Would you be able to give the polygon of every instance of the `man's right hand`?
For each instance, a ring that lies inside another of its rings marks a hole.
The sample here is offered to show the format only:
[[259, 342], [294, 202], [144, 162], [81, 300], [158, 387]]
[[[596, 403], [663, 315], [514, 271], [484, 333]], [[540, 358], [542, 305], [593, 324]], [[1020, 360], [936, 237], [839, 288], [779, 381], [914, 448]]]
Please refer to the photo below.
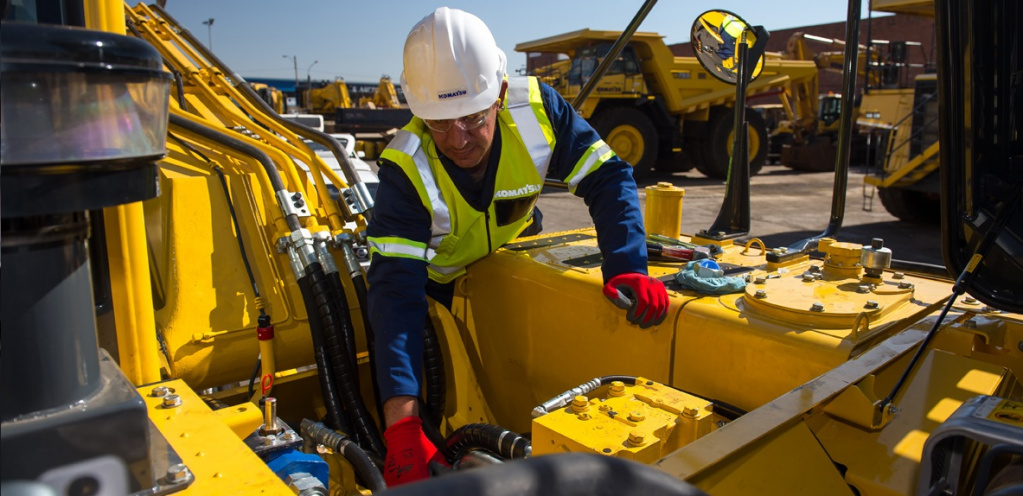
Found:
[[393, 424], [385, 430], [384, 435], [387, 448], [384, 470], [384, 478], [388, 488], [428, 478], [429, 474], [428, 462], [437, 458], [438, 450], [425, 435], [422, 429], [422, 420], [417, 417], [405, 417]]

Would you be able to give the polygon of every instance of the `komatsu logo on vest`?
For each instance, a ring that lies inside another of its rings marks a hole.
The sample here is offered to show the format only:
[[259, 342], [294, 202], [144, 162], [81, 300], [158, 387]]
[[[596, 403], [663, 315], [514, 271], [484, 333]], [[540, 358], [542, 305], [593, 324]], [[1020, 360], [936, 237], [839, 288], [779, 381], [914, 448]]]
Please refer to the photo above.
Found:
[[499, 190], [495, 192], [495, 198], [509, 198], [529, 195], [540, 191], [541, 186], [536, 184], [529, 184], [517, 189], [511, 190]]
[[441, 99], [451, 98], [466, 95], [468, 90], [464, 89], [450, 90], [438, 93], [438, 98]]

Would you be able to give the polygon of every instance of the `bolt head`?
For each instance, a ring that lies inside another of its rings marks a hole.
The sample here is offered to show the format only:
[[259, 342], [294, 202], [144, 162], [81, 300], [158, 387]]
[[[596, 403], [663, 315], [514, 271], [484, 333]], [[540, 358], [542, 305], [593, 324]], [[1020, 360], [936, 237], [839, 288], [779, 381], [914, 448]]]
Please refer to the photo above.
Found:
[[897, 280], [903, 279], [905, 276], [905, 274], [901, 272], [896, 272], [893, 274], [893, 278]]
[[978, 300], [975, 298], [971, 296], [968, 295], [964, 297], [963, 302], [965, 304], [974, 305], [978, 304]]
[[180, 463], [169, 466], [166, 475], [168, 482], [175, 484], [183, 482], [187, 480], [190, 474], [189, 469], [183, 464]]
[[766, 282], [766, 278], [762, 276], [758, 276], [754, 279], [754, 283], [757, 284], [763, 284]]
[[150, 393], [152, 397], [163, 397], [169, 394], [170, 392], [169, 388], [165, 386], [157, 386], [152, 389]]
[[873, 300], [867, 300], [867, 301], [864, 306], [865, 308], [870, 309], [875, 309], [879, 307], [879, 303], [877, 301]]
[[761, 299], [763, 299], [767, 297], [767, 292], [764, 290], [757, 290], [755, 293], [755, 297]]
[[818, 302], [814, 302], [812, 305], [810, 310], [816, 312], [823, 312], [824, 310], [824, 306], [823, 304]]
[[170, 394], [163, 397], [162, 406], [165, 408], [175, 408], [182, 405], [182, 401], [179, 395], [175, 394]]

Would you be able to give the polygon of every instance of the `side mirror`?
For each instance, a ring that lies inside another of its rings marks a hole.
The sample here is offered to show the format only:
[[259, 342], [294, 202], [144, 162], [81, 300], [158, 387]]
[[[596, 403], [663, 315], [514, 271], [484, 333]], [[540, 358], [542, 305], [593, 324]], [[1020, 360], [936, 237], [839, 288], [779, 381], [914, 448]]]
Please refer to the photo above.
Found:
[[[745, 35], [745, 41], [748, 47], [753, 47], [758, 38], [750, 24], [734, 13], [722, 10], [712, 10], [703, 13], [694, 21], [691, 32], [691, 45], [700, 64], [714, 77], [728, 84], [737, 84], [739, 76], [738, 45]], [[762, 71], [764, 59], [762, 53], [758, 58], [749, 80], [754, 81]]]

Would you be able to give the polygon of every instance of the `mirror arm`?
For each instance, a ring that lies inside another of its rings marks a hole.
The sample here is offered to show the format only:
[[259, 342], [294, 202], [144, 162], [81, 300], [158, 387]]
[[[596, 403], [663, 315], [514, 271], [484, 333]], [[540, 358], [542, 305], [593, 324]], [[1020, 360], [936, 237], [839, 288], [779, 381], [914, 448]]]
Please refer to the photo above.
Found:
[[853, 116], [854, 110], [853, 105], [856, 89], [861, 4], [860, 0], [849, 0], [848, 4], [846, 30], [846, 43], [843, 68], [843, 85], [840, 121], [831, 214], [828, 226], [822, 234], [800, 241], [788, 247], [787, 252], [807, 253], [816, 250], [819, 239], [836, 236], [843, 222], [852, 138]]
[[719, 240], [728, 239], [747, 235], [750, 231], [750, 177], [748, 127], [745, 117], [746, 93], [750, 77], [765, 49], [770, 33], [760, 25], [751, 28], [757, 39], [752, 48], [747, 46], [745, 29], [736, 44], [739, 62], [735, 105], [733, 146], [726, 183], [726, 193], [719, 214], [710, 228], [699, 232], [700, 237]]

